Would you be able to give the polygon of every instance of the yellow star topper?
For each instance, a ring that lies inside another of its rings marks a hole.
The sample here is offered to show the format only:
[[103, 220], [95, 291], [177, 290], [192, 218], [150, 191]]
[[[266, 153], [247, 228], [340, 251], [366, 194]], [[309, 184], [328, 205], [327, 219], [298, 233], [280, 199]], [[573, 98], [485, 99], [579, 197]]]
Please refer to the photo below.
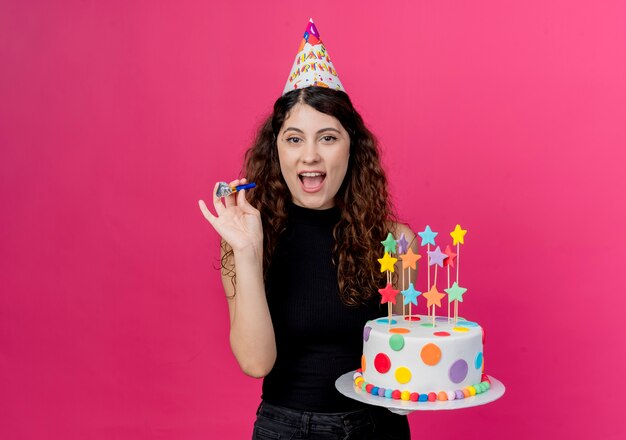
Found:
[[397, 258], [395, 258], [391, 257], [389, 253], [385, 251], [384, 257], [379, 259], [378, 260], [381, 265], [381, 272], [386, 272], [384, 271], [389, 270], [390, 272], [394, 272], [395, 266], [394, 266], [397, 261]]
[[463, 230], [459, 224], [457, 224], [453, 232], [450, 233], [450, 235], [453, 239], [453, 245], [457, 245], [458, 243], [463, 244], [464, 244], [464, 237], [467, 232], [467, 230]]

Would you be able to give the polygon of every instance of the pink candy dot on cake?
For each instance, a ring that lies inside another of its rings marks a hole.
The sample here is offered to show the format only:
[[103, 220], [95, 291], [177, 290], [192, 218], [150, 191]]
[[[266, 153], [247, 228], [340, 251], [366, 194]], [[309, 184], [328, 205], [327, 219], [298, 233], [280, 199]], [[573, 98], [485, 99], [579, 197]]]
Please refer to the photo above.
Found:
[[417, 402], [419, 397], [419, 393], [414, 392], [410, 394], [410, 400], [414, 402]]
[[366, 385], [366, 389], [365, 387], [366, 392], [371, 393], [371, 392], [374, 387], [372, 384], [370, 384]]
[[429, 394], [428, 392], [428, 401], [432, 402], [436, 401], [437, 397], [437, 396], [434, 392], [430, 392]]
[[398, 390], [394, 390], [392, 393], [392, 399], [397, 400], [399, 400], [401, 396], [401, 392]]
[[445, 331], [437, 331], [439, 332], [435, 332], [432, 334], [439, 337], [443, 337], [450, 336], [450, 333]]

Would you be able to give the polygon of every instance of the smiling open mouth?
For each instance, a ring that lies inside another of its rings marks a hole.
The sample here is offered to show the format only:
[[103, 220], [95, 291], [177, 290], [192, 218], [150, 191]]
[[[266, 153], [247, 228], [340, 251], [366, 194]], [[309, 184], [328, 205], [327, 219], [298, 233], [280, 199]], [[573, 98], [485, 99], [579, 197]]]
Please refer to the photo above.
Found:
[[320, 172], [305, 172], [297, 174], [302, 183], [305, 189], [315, 189], [319, 187], [323, 182], [326, 176], [326, 173]]

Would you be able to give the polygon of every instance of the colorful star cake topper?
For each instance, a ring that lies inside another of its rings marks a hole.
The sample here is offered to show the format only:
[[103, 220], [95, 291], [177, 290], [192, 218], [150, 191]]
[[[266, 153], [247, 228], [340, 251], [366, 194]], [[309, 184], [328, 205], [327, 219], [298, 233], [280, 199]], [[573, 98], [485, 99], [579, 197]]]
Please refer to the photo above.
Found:
[[444, 294], [439, 292], [434, 284], [431, 289], [427, 292], [423, 293], [423, 297], [427, 299], [427, 308], [429, 308], [433, 305], [436, 305], [437, 307], [441, 307], [441, 299], [446, 295]]
[[438, 245], [434, 251], [429, 251], [427, 252], [429, 257], [429, 266], [436, 264], [441, 267], [443, 267], [443, 263], [445, 258], [446, 258], [446, 254], [441, 252], [440, 248]]
[[412, 282], [411, 283], [410, 281], [409, 286], [406, 290], [401, 291], [402, 294], [404, 299], [403, 300], [403, 305], [407, 305], [411, 303], [417, 306], [418, 304], [417, 297], [422, 294], [422, 292], [415, 290], [414, 286]]
[[445, 250], [444, 252], [447, 257], [445, 258], [444, 263], [445, 266], [449, 266], [453, 268], [455, 267], [454, 260], [456, 258], [457, 254], [453, 252], [450, 246], [451, 245], [447, 245]]
[[459, 224], [457, 224], [454, 230], [450, 234], [450, 235], [453, 239], [453, 245], [457, 245], [458, 243], [463, 244], [464, 244], [464, 237], [467, 232], [467, 230], [463, 230]]
[[435, 246], [435, 238], [438, 234], [437, 232], [433, 232], [430, 227], [428, 224], [423, 232], [418, 232], [418, 235], [422, 238], [421, 245], [422, 246], [424, 246], [428, 244], [433, 244], [431, 245]]
[[338, 77], [337, 72], [324, 45], [321, 40], [319, 33], [311, 17], [304, 33], [300, 46], [283, 91], [283, 95], [292, 90], [314, 86], [329, 88], [346, 92]]
[[455, 281], [451, 287], [443, 290], [448, 294], [448, 301], [450, 302], [456, 300], [463, 302], [463, 300], [462, 296], [467, 290], [467, 288], [460, 287], [456, 281]]
[[380, 243], [384, 245], [385, 252], [390, 253], [396, 253], [396, 247], [397, 241], [396, 241], [391, 233], [388, 233], [387, 238], [383, 241]]
[[383, 258], [378, 259], [378, 260], [381, 265], [381, 272], [383, 272], [387, 271], [394, 272], [395, 267], [394, 266], [397, 261], [397, 258], [395, 258], [391, 257], [389, 253], [385, 251]]
[[404, 233], [402, 233], [400, 237], [397, 241], [398, 247], [397, 253], [400, 254], [405, 254], [407, 251], [409, 242], [407, 241]]
[[402, 261], [402, 268], [405, 269], [410, 268], [414, 270], [416, 270], [416, 263], [420, 258], [421, 260], [421, 255], [417, 254], [414, 253], [412, 249], [409, 248], [406, 254], [400, 255], [400, 257]]
[[391, 283], [387, 283], [386, 287], [383, 289], [378, 289], [378, 291], [382, 296], [381, 300], [381, 304], [387, 303], [389, 302], [395, 304], [396, 304], [396, 295], [401, 291], [393, 289], [393, 287]]

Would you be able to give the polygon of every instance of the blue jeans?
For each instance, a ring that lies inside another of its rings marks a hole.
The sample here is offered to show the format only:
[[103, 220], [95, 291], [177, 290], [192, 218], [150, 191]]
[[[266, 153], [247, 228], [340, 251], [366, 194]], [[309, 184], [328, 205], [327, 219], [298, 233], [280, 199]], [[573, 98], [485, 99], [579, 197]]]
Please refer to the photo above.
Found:
[[288, 439], [353, 440], [359, 439], [382, 440], [410, 440], [410, 433], [407, 417], [394, 414], [384, 408], [372, 406], [365, 409], [343, 413], [321, 413], [296, 410], [270, 404], [262, 401], [257, 411], [257, 419], [254, 425], [253, 440], [280, 439]]

